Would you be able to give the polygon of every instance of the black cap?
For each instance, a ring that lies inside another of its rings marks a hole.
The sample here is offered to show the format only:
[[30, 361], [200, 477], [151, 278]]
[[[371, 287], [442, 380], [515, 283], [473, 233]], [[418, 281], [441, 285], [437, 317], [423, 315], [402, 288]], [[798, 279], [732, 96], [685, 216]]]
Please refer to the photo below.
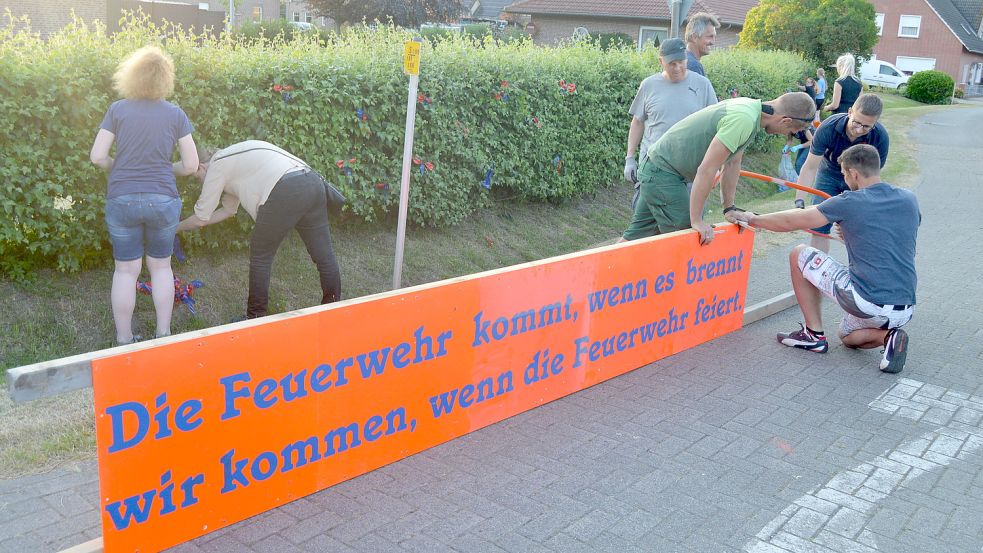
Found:
[[667, 63], [686, 59], [686, 50], [685, 43], [679, 38], [671, 38], [662, 42], [660, 46], [660, 55], [664, 60]]

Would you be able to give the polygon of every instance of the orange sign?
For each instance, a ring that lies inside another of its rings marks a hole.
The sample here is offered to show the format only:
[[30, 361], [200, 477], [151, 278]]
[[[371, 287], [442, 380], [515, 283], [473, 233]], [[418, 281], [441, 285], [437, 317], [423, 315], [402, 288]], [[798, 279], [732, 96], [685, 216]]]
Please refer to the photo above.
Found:
[[753, 235], [726, 224], [711, 245], [701, 248], [691, 230], [306, 310], [294, 316], [245, 327], [238, 327], [92, 362], [104, 540], [106, 551], [159, 550], [205, 534], [737, 329], [741, 326]]

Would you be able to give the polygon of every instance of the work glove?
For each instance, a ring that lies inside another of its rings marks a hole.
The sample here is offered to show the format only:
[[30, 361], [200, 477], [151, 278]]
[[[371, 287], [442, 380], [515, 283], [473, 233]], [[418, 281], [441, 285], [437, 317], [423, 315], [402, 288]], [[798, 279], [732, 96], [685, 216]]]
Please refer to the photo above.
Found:
[[634, 156], [629, 156], [625, 158], [624, 176], [625, 180], [633, 184], [638, 183], [637, 175], [638, 165], [636, 160]]

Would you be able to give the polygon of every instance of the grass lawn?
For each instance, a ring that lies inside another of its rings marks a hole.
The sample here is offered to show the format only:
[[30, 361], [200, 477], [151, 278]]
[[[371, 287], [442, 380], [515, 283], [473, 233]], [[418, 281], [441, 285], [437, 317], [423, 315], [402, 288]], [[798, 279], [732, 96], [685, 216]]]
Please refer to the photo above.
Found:
[[[550, 257], [613, 242], [624, 229], [630, 218], [631, 187], [620, 181], [593, 195], [560, 205], [498, 203], [478, 213], [456, 227], [444, 229], [408, 229], [402, 281], [405, 287]], [[112, 269], [108, 266], [74, 275], [45, 270], [28, 283], [0, 279], [0, 291], [6, 307], [0, 313], [0, 370], [110, 347], [114, 334], [108, 301]], [[0, 478], [40, 471], [67, 460], [93, 457], [95, 451], [91, 389], [20, 405], [12, 405], [6, 394], [0, 394]], [[198, 314], [192, 316], [184, 306], [176, 306], [172, 329], [175, 334], [220, 325], [244, 313], [248, 255], [243, 251], [220, 254], [189, 251], [189, 262], [174, 265], [175, 274], [185, 280], [200, 279], [207, 285], [196, 293]], [[352, 221], [343, 221], [333, 227], [334, 246], [341, 265], [343, 298], [352, 298], [390, 290], [392, 281], [396, 222], [371, 226]], [[293, 233], [281, 248], [274, 263], [270, 309], [274, 313], [312, 306], [321, 298], [316, 272], [299, 238]], [[953, 108], [925, 106], [891, 94], [883, 95], [887, 109], [881, 121], [892, 131], [891, 155], [885, 173], [887, 181], [911, 187], [917, 173], [912, 147], [905, 132], [915, 118], [932, 110]], [[777, 194], [765, 183], [743, 179], [738, 198], [740, 206], [763, 213], [791, 207], [793, 191]], [[745, 169], [775, 176], [783, 140], [774, 138], [772, 152], [752, 154], [745, 159]], [[135, 314], [135, 333], [153, 335], [153, 309], [150, 297], [140, 295]], [[712, 193], [708, 220], [721, 221], [718, 194]], [[785, 243], [762, 232], [755, 251], [770, 243]]]

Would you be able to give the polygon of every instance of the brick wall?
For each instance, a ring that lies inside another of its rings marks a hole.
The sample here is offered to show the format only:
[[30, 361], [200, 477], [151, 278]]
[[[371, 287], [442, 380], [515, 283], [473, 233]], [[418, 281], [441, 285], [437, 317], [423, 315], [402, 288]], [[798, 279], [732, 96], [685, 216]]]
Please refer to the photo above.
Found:
[[46, 36], [62, 28], [71, 21], [71, 12], [73, 8], [76, 15], [88, 21], [97, 20], [107, 23], [107, 0], [5, 0], [4, 4], [0, 5], [0, 14], [4, 8], [9, 8], [15, 17], [26, 15], [30, 18], [32, 29]]
[[[983, 57], [967, 53], [959, 40], [924, 0], [872, 0], [876, 12], [884, 14], [883, 33], [874, 49], [877, 59], [895, 63], [898, 56], [929, 58], [935, 58], [936, 62], [935, 69], [947, 73], [960, 83], [963, 73], [963, 66], [967, 63], [974, 63], [963, 58], [975, 58], [975, 61], [983, 61]], [[899, 37], [900, 15], [921, 15], [921, 23], [918, 38]]]
[[[606, 18], [602, 19], [581, 17], [566, 16], [532, 15], [531, 22], [536, 26], [535, 43], [543, 45], [555, 45], [558, 41], [570, 38], [577, 27], [586, 27], [591, 34], [617, 32], [627, 34], [637, 44], [641, 27], [659, 27], [668, 29], [668, 22]], [[718, 30], [717, 47], [724, 47], [737, 44], [739, 28], [724, 26]]]

